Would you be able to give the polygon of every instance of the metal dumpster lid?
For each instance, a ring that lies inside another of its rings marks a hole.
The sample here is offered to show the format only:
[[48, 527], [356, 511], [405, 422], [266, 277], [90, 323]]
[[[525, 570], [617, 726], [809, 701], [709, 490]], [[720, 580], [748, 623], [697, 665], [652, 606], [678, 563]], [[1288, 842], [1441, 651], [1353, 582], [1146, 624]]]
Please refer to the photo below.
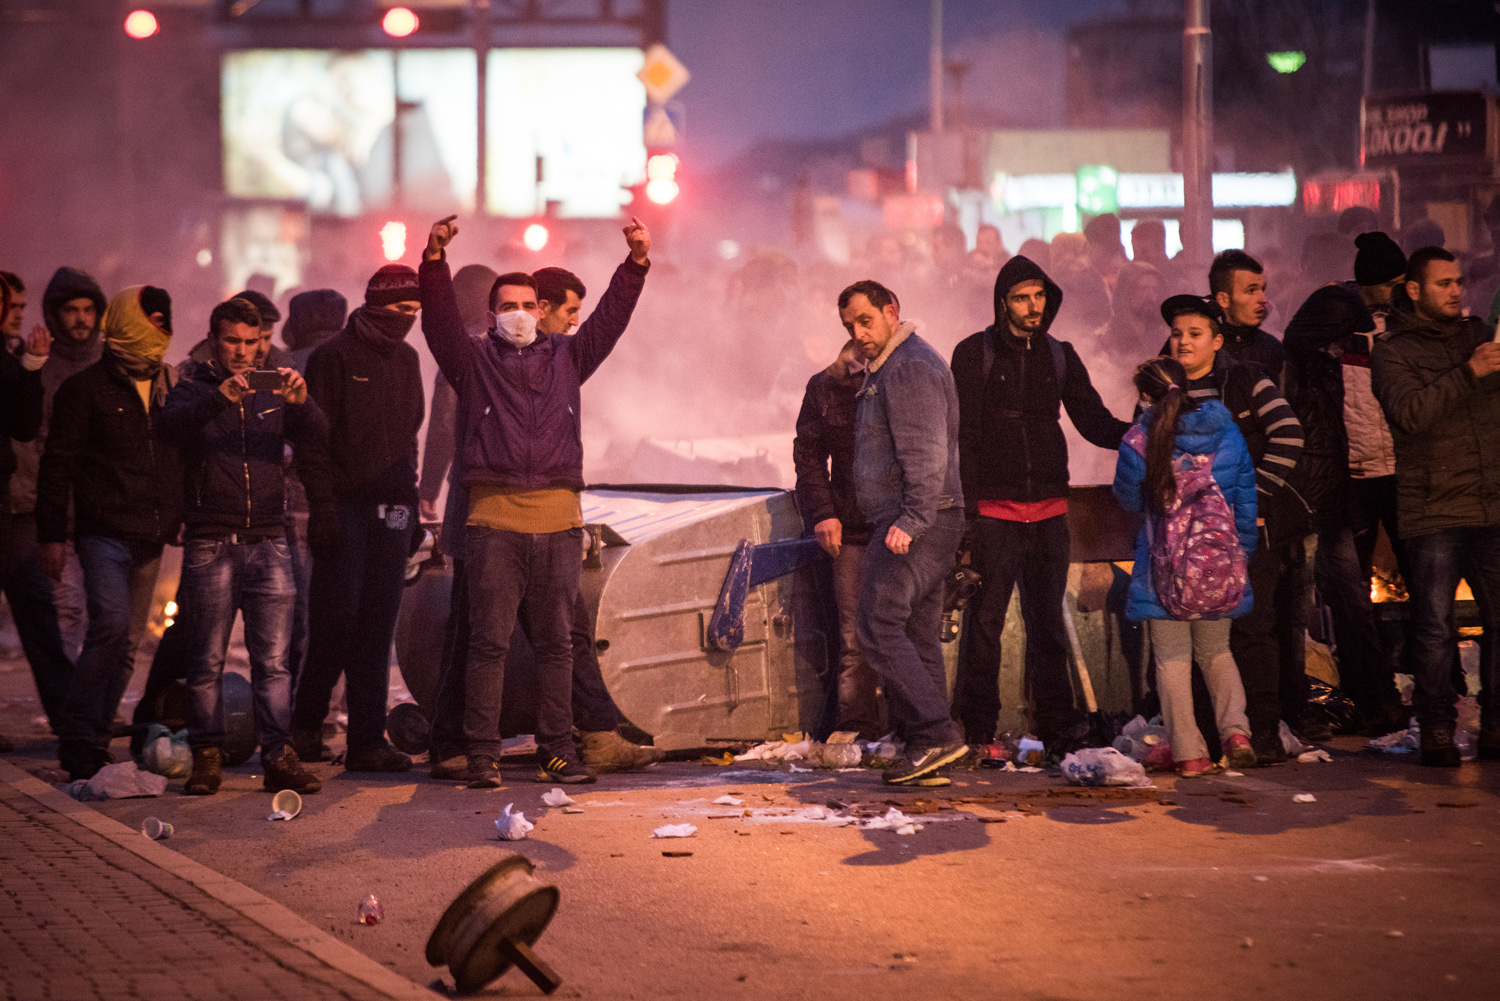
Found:
[[769, 497], [784, 494], [785, 490], [732, 487], [689, 487], [653, 485], [604, 485], [588, 488], [581, 493], [582, 514], [585, 523], [605, 525], [631, 544], [638, 544], [691, 524], [743, 507], [763, 503]]

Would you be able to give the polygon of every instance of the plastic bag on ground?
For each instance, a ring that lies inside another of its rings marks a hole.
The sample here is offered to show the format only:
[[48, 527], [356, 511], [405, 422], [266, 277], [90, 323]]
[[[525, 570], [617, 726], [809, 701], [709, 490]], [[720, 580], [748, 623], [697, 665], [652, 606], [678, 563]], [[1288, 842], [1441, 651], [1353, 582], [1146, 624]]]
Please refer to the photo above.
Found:
[[543, 794], [541, 798], [543, 803], [547, 806], [552, 807], [561, 807], [575, 804], [574, 800], [570, 797], [559, 787], [554, 787], [548, 792]]
[[1306, 714], [1313, 720], [1326, 723], [1337, 734], [1357, 733], [1359, 729], [1359, 714], [1351, 698], [1340, 688], [1311, 677], [1308, 680], [1309, 694]]
[[514, 841], [525, 839], [535, 825], [526, 819], [523, 812], [513, 812], [513, 804], [507, 804], [503, 811], [502, 817], [496, 820], [495, 825], [497, 829], [498, 835], [501, 840]]
[[1149, 722], [1142, 716], [1138, 715], [1125, 725], [1120, 734], [1113, 741], [1113, 747], [1136, 761], [1144, 763], [1162, 746], [1168, 743], [1166, 728], [1159, 723], [1160, 717], [1156, 717], [1155, 721]]
[[1065, 756], [1061, 763], [1061, 770], [1068, 781], [1076, 785], [1089, 786], [1123, 786], [1140, 788], [1152, 786], [1143, 765], [1113, 747], [1080, 749]]
[[907, 835], [915, 833], [923, 829], [923, 825], [916, 823], [914, 819], [907, 816], [895, 807], [890, 807], [885, 815], [863, 821], [860, 826], [862, 830], [889, 830], [899, 835]]
[[1279, 735], [1285, 751], [1290, 756], [1294, 757], [1312, 749], [1311, 745], [1302, 743], [1292, 731], [1285, 721], [1279, 721]]
[[67, 791], [73, 798], [82, 801], [100, 801], [118, 798], [153, 797], [161, 795], [167, 787], [167, 778], [162, 775], [141, 771], [133, 760], [107, 765], [90, 779], [74, 781], [68, 785]]
[[684, 838], [693, 836], [697, 832], [697, 827], [691, 824], [680, 824], [676, 825], [666, 825], [653, 830], [652, 838]]
[[191, 774], [191, 750], [187, 741], [187, 729], [173, 732], [161, 724], [151, 724], [148, 729], [144, 746], [137, 760], [139, 767], [149, 772], [164, 776], [170, 780], [186, 779]]

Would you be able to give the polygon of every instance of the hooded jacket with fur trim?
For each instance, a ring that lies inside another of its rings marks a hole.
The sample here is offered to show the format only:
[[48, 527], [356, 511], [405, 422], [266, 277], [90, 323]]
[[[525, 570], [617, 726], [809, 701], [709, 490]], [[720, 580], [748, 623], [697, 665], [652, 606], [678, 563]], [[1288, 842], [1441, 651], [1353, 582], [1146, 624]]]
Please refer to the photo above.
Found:
[[[1030, 259], [1017, 255], [1000, 270], [994, 290], [995, 324], [961, 341], [954, 351], [951, 366], [960, 408], [959, 446], [964, 496], [969, 516], [976, 516], [980, 500], [1031, 502], [1067, 496], [1069, 478], [1066, 441], [1060, 423], [1060, 407], [1065, 407], [1079, 434], [1096, 447], [1117, 450], [1130, 424], [1113, 416], [1103, 403], [1075, 349], [1068, 342], [1059, 342], [1065, 371], [1057, 373], [1047, 334], [1062, 303], [1062, 290]], [[1047, 296], [1040, 329], [1028, 338], [1011, 334], [1004, 300], [1012, 288], [1025, 281], [1042, 281]], [[986, 375], [986, 340], [993, 360]]]
[[894, 525], [915, 540], [931, 527], [941, 510], [962, 506], [964, 501], [958, 466], [958, 402], [951, 374], [936, 351], [918, 335], [915, 322], [902, 321], [880, 355], [869, 364], [869, 373], [859, 394], [853, 474], [857, 504], [882, 539], [887, 527]]

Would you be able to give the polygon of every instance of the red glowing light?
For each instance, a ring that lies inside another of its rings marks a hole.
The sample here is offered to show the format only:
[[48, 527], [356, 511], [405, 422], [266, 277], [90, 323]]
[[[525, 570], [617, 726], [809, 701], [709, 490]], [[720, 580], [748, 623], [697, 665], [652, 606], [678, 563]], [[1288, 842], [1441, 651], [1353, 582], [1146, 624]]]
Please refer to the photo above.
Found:
[[128, 14], [124, 23], [124, 29], [130, 37], [139, 40], [154, 36], [159, 30], [158, 20], [152, 12], [142, 9], [137, 9]]
[[523, 245], [528, 249], [534, 252], [538, 252], [545, 248], [549, 241], [550, 235], [546, 227], [539, 223], [532, 223], [524, 230], [522, 238]]
[[393, 7], [385, 13], [382, 23], [383, 30], [392, 37], [401, 38], [407, 37], [417, 30], [420, 24], [418, 16], [411, 10], [405, 7]]

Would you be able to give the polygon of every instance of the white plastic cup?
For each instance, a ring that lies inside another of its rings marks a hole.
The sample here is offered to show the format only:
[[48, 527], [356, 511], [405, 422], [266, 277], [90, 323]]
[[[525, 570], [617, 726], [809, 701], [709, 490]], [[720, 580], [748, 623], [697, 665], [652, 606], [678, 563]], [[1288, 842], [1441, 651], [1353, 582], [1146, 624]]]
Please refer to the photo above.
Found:
[[155, 817], [147, 817], [142, 821], [141, 830], [144, 836], [153, 841], [166, 839], [172, 835], [174, 828], [172, 824], [162, 821]]
[[299, 794], [293, 790], [282, 790], [274, 795], [272, 804], [273, 812], [282, 812], [286, 814], [288, 820], [293, 818], [299, 814], [302, 807], [302, 800]]

